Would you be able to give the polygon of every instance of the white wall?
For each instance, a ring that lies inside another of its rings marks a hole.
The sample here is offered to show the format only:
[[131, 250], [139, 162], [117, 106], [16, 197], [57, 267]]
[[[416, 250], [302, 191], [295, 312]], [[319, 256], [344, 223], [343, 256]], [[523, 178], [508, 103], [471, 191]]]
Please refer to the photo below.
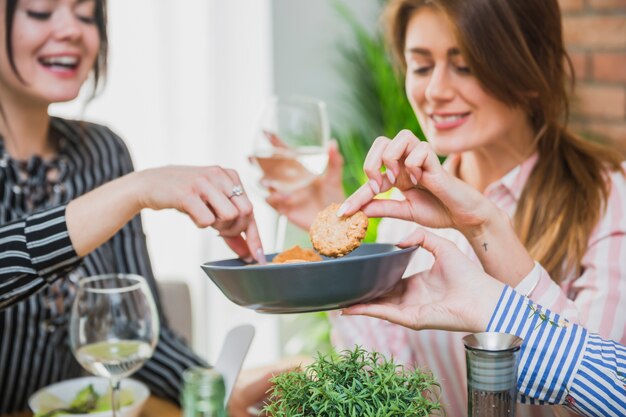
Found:
[[332, 124], [341, 123], [346, 113], [346, 96], [349, 88], [340, 74], [340, 68], [345, 62], [338, 45], [352, 45], [354, 40], [351, 31], [335, 8], [334, 3], [340, 1], [347, 6], [355, 18], [365, 27], [373, 31], [377, 28], [381, 0], [273, 0], [273, 23], [272, 27], [274, 48], [274, 82], [276, 94], [285, 95], [295, 94], [313, 96], [324, 100], [328, 103], [329, 117]]

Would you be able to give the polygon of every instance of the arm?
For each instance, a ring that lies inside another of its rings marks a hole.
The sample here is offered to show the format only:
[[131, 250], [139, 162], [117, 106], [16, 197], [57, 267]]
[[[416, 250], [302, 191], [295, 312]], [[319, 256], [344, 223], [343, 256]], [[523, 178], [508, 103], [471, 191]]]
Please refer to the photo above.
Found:
[[9, 223], [0, 227], [0, 310], [24, 299], [63, 276], [65, 272], [75, 267], [81, 261], [72, 246], [65, 222], [66, 206], [61, 206], [39, 212], [20, 220]]
[[500, 282], [487, 275], [460, 252], [452, 242], [418, 228], [412, 244], [419, 244], [434, 255], [435, 263], [432, 269], [402, 280], [389, 294], [369, 304], [356, 305], [343, 310], [343, 314], [360, 314], [383, 319], [416, 330], [432, 328], [473, 332], [492, 331], [513, 333], [524, 339], [518, 370], [518, 387], [522, 401], [536, 403], [563, 404], [586, 416], [626, 415], [626, 347], [590, 334], [584, 329], [539, 306]]
[[507, 286], [503, 291], [487, 327], [487, 331], [505, 332], [514, 334], [524, 339], [520, 354], [518, 374], [518, 388], [522, 402], [558, 404], [562, 404], [583, 415], [590, 416], [626, 415], [626, 347], [587, 332], [584, 328], [561, 319], [559, 315], [543, 309]]

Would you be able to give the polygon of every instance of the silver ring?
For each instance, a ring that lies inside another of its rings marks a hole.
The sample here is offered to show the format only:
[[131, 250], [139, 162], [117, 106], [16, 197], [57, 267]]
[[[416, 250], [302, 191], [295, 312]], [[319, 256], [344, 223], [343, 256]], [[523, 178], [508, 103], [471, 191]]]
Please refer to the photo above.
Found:
[[244, 193], [243, 188], [239, 185], [235, 185], [232, 189], [230, 195], [227, 197], [231, 198], [243, 195]]

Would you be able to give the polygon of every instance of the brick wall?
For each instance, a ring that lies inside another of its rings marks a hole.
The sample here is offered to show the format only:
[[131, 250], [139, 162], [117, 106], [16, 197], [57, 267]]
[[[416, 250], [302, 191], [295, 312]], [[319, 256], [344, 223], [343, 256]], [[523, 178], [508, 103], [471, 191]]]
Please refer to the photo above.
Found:
[[626, 0], [559, 0], [562, 10], [564, 22], [564, 33], [566, 44], [575, 68], [577, 81], [575, 94], [572, 101], [571, 126], [577, 131], [591, 137], [605, 138], [614, 142], [626, 154]]

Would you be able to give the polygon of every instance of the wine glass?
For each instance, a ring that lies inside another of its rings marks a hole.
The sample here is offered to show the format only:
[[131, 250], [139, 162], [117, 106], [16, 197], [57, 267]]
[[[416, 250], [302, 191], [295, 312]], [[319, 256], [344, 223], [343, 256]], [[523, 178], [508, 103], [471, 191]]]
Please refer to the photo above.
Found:
[[[324, 172], [328, 163], [328, 154], [327, 147], [330, 135], [330, 129], [325, 102], [314, 98], [299, 96], [272, 97], [263, 109], [259, 121], [254, 143], [253, 152], [250, 159], [260, 178], [259, 183], [264, 188], [272, 188], [281, 193], [288, 194], [309, 185]], [[279, 215], [277, 223], [275, 251], [281, 251], [283, 247], [287, 223], [287, 216]]]
[[111, 387], [111, 404], [114, 417], [119, 407], [119, 388], [121, 379], [130, 375], [139, 369], [152, 355], [158, 339], [159, 329], [159, 319], [152, 293], [145, 279], [139, 275], [118, 273], [93, 276], [79, 280], [77, 293], [73, 304], [70, 322], [70, 341], [72, 350], [78, 362], [90, 373], [109, 378]]

